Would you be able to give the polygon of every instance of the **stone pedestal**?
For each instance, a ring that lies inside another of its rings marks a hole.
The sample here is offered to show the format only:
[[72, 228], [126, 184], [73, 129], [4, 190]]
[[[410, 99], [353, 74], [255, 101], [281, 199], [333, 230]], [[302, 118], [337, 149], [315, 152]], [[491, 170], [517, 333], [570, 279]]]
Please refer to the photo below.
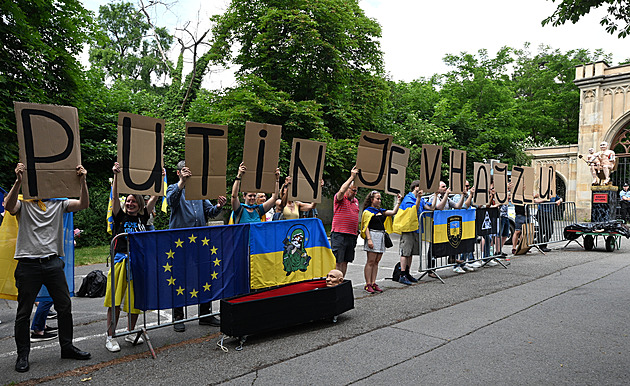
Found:
[[618, 186], [591, 186], [592, 194], [591, 222], [602, 222], [616, 219], [615, 218], [615, 212], [618, 201]]

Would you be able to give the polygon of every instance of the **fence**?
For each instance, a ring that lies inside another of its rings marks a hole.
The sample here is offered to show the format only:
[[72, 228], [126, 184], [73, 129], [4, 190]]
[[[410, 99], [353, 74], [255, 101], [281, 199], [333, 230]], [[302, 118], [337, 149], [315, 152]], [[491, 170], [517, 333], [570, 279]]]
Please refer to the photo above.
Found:
[[563, 230], [566, 226], [577, 223], [575, 202], [562, 202], [559, 204], [552, 202], [538, 204], [530, 204], [526, 205], [526, 214], [527, 212], [526, 224], [532, 224], [534, 230], [533, 241], [529, 246], [535, 247], [542, 251], [548, 244], [558, 243], [566, 241]]
[[[476, 228], [476, 209], [460, 209], [447, 211], [426, 211], [421, 213], [419, 217], [420, 231], [420, 261], [419, 272], [423, 272], [420, 279], [426, 275], [439, 279], [444, 284], [444, 280], [439, 276], [438, 270], [480, 262], [479, 267], [495, 262], [506, 268], [506, 264], [500, 260], [501, 256], [502, 240], [499, 236], [500, 228], [500, 218], [497, 211], [497, 215], [490, 225], [493, 231], [483, 236], [476, 237], [478, 232], [474, 231], [472, 236], [466, 245], [467, 252], [444, 255], [444, 252], [436, 252], [435, 244], [443, 241], [445, 236], [439, 234], [445, 230], [435, 231], [434, 215], [439, 212], [447, 213], [453, 218], [459, 218], [461, 222], [462, 235], [470, 235], [470, 231], [466, 231], [462, 215], [468, 215], [472, 212], [475, 224], [469, 225]], [[472, 248], [469, 247], [472, 241]]]

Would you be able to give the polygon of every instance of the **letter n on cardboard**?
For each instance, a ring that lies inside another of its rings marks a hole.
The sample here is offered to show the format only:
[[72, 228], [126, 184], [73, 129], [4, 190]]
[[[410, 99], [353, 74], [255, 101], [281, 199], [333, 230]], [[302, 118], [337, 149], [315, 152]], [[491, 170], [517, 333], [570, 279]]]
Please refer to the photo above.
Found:
[[326, 147], [326, 143], [303, 139], [293, 138], [292, 151], [289, 174], [292, 178], [292, 182], [289, 186], [289, 199], [293, 201], [297, 200], [306, 202], [321, 203], [321, 186], [320, 182], [323, 177]]
[[185, 149], [186, 166], [190, 169], [192, 176], [186, 181], [186, 200], [213, 199], [226, 194], [226, 170], [228, 143], [228, 126], [186, 122]]
[[64, 197], [78, 197], [80, 193], [80, 181], [76, 173], [76, 166], [81, 163], [78, 113], [76, 107], [36, 104], [30, 103], [14, 102], [17, 126], [20, 162], [24, 163], [26, 170], [23, 180], [22, 193], [26, 199], [36, 198], [40, 199]]
[[356, 165], [359, 170], [355, 184], [358, 187], [364, 187], [379, 190], [384, 190], [386, 185], [387, 171], [390, 148], [393, 140], [393, 136], [389, 135], [365, 131], [362, 131], [357, 152]]
[[118, 161], [122, 170], [121, 175], [118, 179], [118, 193], [152, 195], [164, 195], [162, 172], [163, 166], [163, 156], [164, 120], [128, 113], [120, 112], [118, 118]]

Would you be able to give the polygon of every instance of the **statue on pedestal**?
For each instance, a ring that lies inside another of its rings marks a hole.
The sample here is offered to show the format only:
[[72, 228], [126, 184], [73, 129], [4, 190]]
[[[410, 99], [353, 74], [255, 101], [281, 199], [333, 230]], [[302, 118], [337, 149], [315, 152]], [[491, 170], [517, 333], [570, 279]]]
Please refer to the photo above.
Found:
[[600, 176], [600, 185], [606, 185], [610, 184], [610, 172], [614, 171], [615, 165], [615, 152], [609, 149], [607, 142], [603, 141], [600, 145], [600, 151], [596, 155], [599, 160], [601, 172], [603, 173], [603, 182], [602, 180], [602, 176]]

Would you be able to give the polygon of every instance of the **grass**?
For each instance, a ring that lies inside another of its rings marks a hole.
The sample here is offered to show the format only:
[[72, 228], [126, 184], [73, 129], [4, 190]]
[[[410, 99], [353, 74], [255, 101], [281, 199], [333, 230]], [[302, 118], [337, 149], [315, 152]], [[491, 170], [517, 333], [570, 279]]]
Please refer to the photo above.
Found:
[[75, 266], [79, 266], [100, 263], [104, 263], [108, 260], [110, 245], [103, 245], [105, 246], [87, 247], [75, 248]]

